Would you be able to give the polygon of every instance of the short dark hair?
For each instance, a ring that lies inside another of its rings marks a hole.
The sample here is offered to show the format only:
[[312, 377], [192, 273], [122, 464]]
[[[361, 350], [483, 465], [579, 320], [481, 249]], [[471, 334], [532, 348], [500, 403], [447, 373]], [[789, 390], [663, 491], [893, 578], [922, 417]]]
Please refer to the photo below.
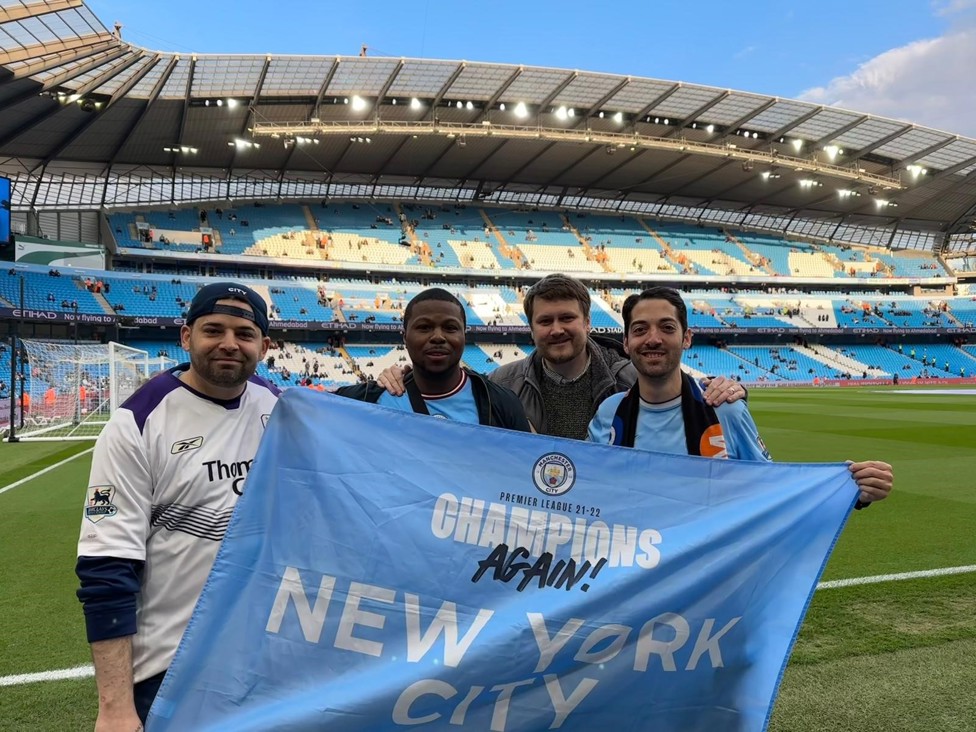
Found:
[[633, 294], [627, 297], [622, 308], [622, 312], [624, 323], [624, 331], [625, 337], [629, 332], [633, 309], [641, 300], [660, 299], [668, 301], [675, 307], [682, 334], [688, 329], [687, 307], [680, 293], [672, 288], [660, 286], [655, 286], [638, 293]]
[[589, 317], [591, 305], [591, 298], [588, 290], [579, 280], [563, 274], [552, 274], [544, 277], [532, 285], [526, 294], [523, 301], [523, 307], [531, 326], [535, 299], [538, 298], [548, 302], [562, 300], [574, 300], [579, 303], [582, 313], [585, 318]]
[[411, 317], [414, 305], [426, 301], [437, 301], [453, 303], [459, 308], [461, 317], [462, 325], [466, 326], [466, 312], [464, 307], [460, 300], [445, 289], [436, 287], [424, 290], [419, 293], [409, 301], [404, 311], [403, 320], [403, 327], [405, 330]]

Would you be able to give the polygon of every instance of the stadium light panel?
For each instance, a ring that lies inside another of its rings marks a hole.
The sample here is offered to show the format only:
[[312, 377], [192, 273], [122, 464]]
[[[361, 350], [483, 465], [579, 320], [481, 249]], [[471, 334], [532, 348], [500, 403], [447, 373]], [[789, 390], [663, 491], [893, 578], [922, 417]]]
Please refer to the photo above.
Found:
[[456, 103], [456, 107], [459, 109], [461, 109], [463, 108], [463, 104], [459, 99]]
[[910, 174], [913, 180], [918, 178], [927, 174], [927, 169], [921, 166], [915, 164], [907, 165], [907, 170]]
[[355, 111], [364, 111], [367, 107], [367, 102], [361, 96], [356, 95], [352, 97], [351, 107]]
[[238, 100], [231, 98], [230, 97], [227, 101], [227, 105], [229, 109], [235, 109], [239, 104]]
[[802, 149], [803, 145], [803, 140], [799, 138], [792, 140], [791, 144], [796, 152], [798, 152]]
[[410, 100], [410, 108], [413, 110], [418, 110], [422, 108], [422, 104], [418, 98], [415, 97]]
[[826, 153], [829, 160], [833, 161], [837, 158], [840, 153], [840, 148], [836, 145], [827, 145], [823, 147], [823, 151]]
[[561, 106], [555, 110], [555, 116], [560, 120], [567, 120], [568, 116], [567, 108], [565, 106]]
[[619, 111], [614, 114], [613, 119], [615, 123], [620, 124], [623, 122], [623, 117], [622, 112], [619, 112]]
[[713, 134], [715, 130], [715, 126], [712, 124], [710, 124], [705, 127], [706, 132], [709, 134]]
[[465, 105], [465, 108], [470, 111], [474, 109], [474, 105], [472, 101], [467, 101]]
[[514, 110], [515, 115], [519, 118], [523, 118], [527, 117], [529, 113], [527, 108], [524, 102], [518, 102]]

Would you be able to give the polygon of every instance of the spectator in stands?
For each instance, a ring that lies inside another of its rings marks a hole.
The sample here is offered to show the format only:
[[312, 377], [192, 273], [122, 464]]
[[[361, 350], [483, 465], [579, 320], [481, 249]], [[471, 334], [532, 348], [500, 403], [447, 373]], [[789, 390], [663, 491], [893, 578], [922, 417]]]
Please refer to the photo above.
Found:
[[[687, 310], [680, 293], [668, 287], [653, 287], [627, 298], [623, 307], [624, 346], [637, 373], [636, 384], [627, 392], [611, 396], [602, 402], [588, 428], [588, 439], [593, 442], [646, 449], [675, 454], [757, 461], [772, 461], [744, 400], [713, 407], [706, 402], [702, 388], [681, 369], [682, 353], [691, 346], [692, 334], [688, 327]], [[880, 461], [849, 463], [849, 469], [861, 492], [856, 507], [862, 508], [872, 502], [886, 498], [892, 489], [893, 477], [891, 465]]]
[[[601, 401], [613, 394], [630, 389], [636, 378], [636, 372], [616, 340], [590, 337], [590, 295], [584, 284], [573, 278], [562, 274], [553, 274], [543, 278], [533, 285], [524, 296], [523, 307], [528, 318], [536, 349], [530, 356], [501, 366], [488, 376], [492, 381], [517, 393], [532, 426], [540, 433], [584, 440], [589, 422]], [[713, 406], [745, 396], [745, 387], [719, 376], [709, 383], [705, 392], [706, 400]], [[378, 382], [396, 395], [404, 392], [399, 370], [392, 366], [381, 374]]]
[[395, 396], [373, 381], [337, 389], [338, 395], [374, 403], [400, 410], [433, 415], [469, 423], [500, 427], [529, 432], [530, 427], [521, 404], [514, 394], [477, 373], [460, 366], [465, 346], [466, 315], [462, 303], [443, 288], [430, 288], [419, 293], [408, 304], [404, 314], [403, 339], [413, 368], [405, 378], [405, 393]]
[[205, 286], [193, 299], [180, 339], [191, 360], [148, 381], [110, 419], [95, 446], [78, 552], [77, 572], [95, 668], [99, 707], [96, 729], [140, 730], [171, 661], [215, 557], [220, 542], [279, 392], [254, 374], [269, 345], [267, 309], [262, 296], [242, 285], [224, 282]]

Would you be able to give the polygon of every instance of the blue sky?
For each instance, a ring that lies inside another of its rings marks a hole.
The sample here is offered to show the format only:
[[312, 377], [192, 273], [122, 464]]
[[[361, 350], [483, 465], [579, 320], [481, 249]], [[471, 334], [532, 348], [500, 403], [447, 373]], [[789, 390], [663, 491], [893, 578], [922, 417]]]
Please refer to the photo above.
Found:
[[976, 0], [809, 0], [805, 2], [753, 0], [746, 2], [647, 0], [600, 4], [573, 0], [495, 0], [490, 3], [425, 0], [410, 2], [276, 0], [272, 2], [209, 0], [153, 2], [126, 0], [87, 0], [90, 7], [108, 27], [116, 20], [123, 24], [123, 39], [156, 50], [208, 53], [357, 54], [364, 43], [370, 55], [439, 58], [559, 67], [676, 80], [832, 104], [976, 137], [976, 101], [969, 79], [976, 67]]

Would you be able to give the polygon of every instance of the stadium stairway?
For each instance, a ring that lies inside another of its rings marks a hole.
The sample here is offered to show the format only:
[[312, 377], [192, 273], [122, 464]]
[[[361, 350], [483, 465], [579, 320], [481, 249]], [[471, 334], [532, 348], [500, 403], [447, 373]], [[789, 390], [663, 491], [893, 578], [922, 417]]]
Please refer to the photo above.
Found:
[[818, 344], [813, 344], [807, 347], [797, 345], [793, 348], [798, 352], [838, 370], [838, 371], [856, 374], [867, 372], [870, 376], [881, 377], [889, 375], [885, 371], [872, 368], [867, 364], [840, 353], [826, 346]]
[[301, 208], [306, 220], [309, 229], [315, 237], [321, 233], [317, 222], [311, 211], [307, 205], [302, 205]]
[[[577, 238], [583, 250], [585, 258], [590, 261], [597, 261], [596, 256], [590, 242], [587, 239], [570, 221], [566, 214], [559, 214], [565, 228]], [[607, 263], [603, 261], [602, 266], [605, 271], [612, 271]]]
[[[116, 315], [116, 312], [105, 298], [103, 294], [99, 292], [92, 292], [91, 294], [101, 307], [106, 314], [112, 315]], [[76, 285], [83, 290], [85, 289], [83, 282], [76, 280]]]
[[755, 266], [760, 267], [762, 271], [771, 276], [776, 274], [767, 261], [762, 264], [757, 263], [762, 261], [762, 257], [749, 249], [740, 239], [730, 232], [724, 232], [731, 242], [742, 252], [745, 257], [746, 261], [751, 263]]
[[525, 258], [519, 250], [509, 244], [504, 236], [495, 224], [493, 223], [485, 209], [480, 209], [480, 213], [485, 223], [486, 227], [499, 243], [500, 253], [513, 261], [517, 269], [525, 269], [523, 262]]

